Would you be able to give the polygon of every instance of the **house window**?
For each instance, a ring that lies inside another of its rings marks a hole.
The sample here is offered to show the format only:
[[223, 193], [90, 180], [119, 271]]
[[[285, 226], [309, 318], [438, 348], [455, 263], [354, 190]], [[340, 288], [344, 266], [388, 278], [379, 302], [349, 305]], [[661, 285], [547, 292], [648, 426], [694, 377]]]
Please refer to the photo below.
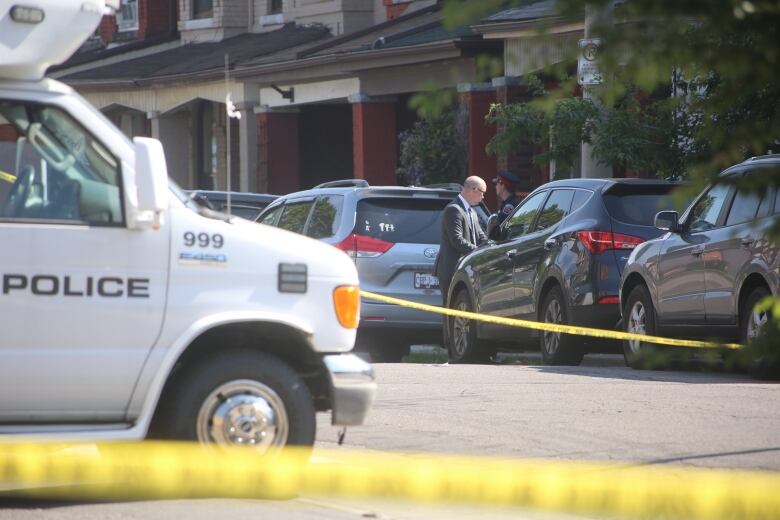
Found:
[[120, 8], [116, 15], [116, 19], [119, 31], [129, 31], [138, 29], [138, 0], [122, 0], [121, 3]]
[[196, 19], [213, 18], [213, 0], [193, 0], [192, 18]]
[[269, 14], [277, 14], [282, 12], [283, 11], [282, 0], [270, 0]]

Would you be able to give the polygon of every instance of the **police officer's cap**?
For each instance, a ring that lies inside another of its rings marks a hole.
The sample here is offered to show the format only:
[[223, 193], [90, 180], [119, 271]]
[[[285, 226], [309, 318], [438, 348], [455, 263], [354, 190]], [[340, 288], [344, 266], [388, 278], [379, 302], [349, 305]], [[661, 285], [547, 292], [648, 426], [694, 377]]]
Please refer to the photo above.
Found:
[[503, 183], [509, 189], [513, 191], [520, 179], [517, 176], [506, 170], [502, 170], [498, 172], [497, 177], [492, 179], [493, 184]]

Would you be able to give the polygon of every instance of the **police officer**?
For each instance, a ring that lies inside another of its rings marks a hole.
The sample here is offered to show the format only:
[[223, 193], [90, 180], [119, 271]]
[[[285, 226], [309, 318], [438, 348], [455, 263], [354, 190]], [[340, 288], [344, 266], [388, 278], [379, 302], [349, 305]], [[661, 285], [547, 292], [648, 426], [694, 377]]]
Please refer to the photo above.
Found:
[[513, 174], [506, 170], [501, 170], [492, 181], [495, 186], [496, 193], [498, 200], [497, 225], [502, 223], [520, 201], [515, 194], [519, 179]]

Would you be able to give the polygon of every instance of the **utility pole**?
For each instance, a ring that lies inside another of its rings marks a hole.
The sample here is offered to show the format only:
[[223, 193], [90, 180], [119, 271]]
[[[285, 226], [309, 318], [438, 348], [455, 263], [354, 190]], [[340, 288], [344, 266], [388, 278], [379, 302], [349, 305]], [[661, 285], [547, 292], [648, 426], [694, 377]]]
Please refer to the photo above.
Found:
[[[599, 27], [610, 27], [613, 22], [613, 0], [607, 0], [603, 6], [597, 6], [588, 2], [585, 7], [584, 39], [580, 41], [580, 57], [578, 61], [578, 80], [582, 86], [583, 98], [591, 100], [599, 109], [603, 108], [599, 97], [597, 93], [603, 83], [603, 78], [597, 62], [598, 53], [603, 41], [597, 34]], [[593, 147], [588, 143], [583, 142], [581, 149], [581, 178], [612, 178], [613, 174], [611, 165], [605, 165], [597, 161], [592, 155]], [[583, 64], [586, 70], [584, 74], [582, 70]], [[587, 69], [589, 65], [592, 69]]]

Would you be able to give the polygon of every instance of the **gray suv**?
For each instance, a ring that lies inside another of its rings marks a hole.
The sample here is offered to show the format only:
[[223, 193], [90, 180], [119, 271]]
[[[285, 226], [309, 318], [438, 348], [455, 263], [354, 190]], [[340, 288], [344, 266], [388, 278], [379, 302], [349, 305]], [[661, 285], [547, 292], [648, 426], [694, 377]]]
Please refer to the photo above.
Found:
[[[440, 220], [443, 209], [460, 192], [457, 185], [433, 188], [419, 187], [371, 186], [364, 180], [352, 179], [325, 183], [308, 190], [285, 195], [276, 200], [259, 215], [256, 222], [278, 227], [319, 239], [343, 250], [355, 261], [362, 290], [433, 305], [441, 305], [439, 284], [432, 271], [440, 240]], [[410, 344], [439, 343], [441, 339], [442, 321], [440, 315], [363, 299], [361, 306], [361, 319], [358, 331], [357, 350], [369, 350], [373, 361], [395, 362], [408, 353]], [[480, 208], [482, 220], [486, 220], [485, 208]]]
[[[655, 218], [655, 226], [667, 232], [662, 236], [639, 245], [631, 254], [621, 280], [620, 296], [623, 328], [628, 332], [675, 337], [712, 338], [747, 343], [756, 337], [769, 318], [767, 313], [756, 309], [756, 303], [768, 295], [778, 296], [780, 253], [777, 242], [769, 238], [769, 230], [780, 216], [780, 190], [773, 188], [760, 195], [740, 190], [736, 186], [749, 184], [752, 176], [777, 175], [780, 167], [780, 154], [753, 158], [728, 169], [721, 174], [724, 182], [715, 183], [698, 196], [680, 218], [672, 211], [659, 212]], [[654, 364], [658, 357], [652, 345], [636, 341], [624, 341], [624, 355], [627, 363], [634, 368], [644, 368]], [[756, 366], [755, 371], [760, 375], [772, 369], [768, 366]]]

